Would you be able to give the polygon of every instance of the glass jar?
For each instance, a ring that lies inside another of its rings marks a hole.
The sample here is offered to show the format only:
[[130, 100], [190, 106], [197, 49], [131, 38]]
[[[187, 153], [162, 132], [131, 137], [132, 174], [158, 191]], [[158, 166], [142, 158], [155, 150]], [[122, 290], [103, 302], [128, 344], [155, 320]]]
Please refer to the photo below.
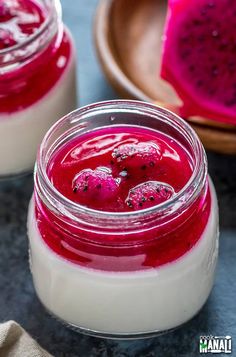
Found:
[[[55, 121], [67, 113], [76, 108], [76, 94], [75, 49], [70, 32], [64, 27], [61, 17], [61, 6], [59, 0], [40, 0], [36, 3], [44, 13], [45, 19], [36, 31], [11, 47], [0, 49], [0, 178], [6, 178], [10, 176], [24, 173], [32, 170], [35, 160], [37, 148], [46, 132]], [[1, 6], [14, 6], [12, 0], [8, 0]], [[7, 24], [0, 21], [0, 29]]]
[[[31, 269], [36, 291], [40, 300], [50, 313], [72, 327], [87, 333], [105, 337], [124, 338], [133, 338], [151, 336], [177, 327], [193, 317], [203, 306], [212, 288], [218, 252], [218, 209], [214, 188], [207, 174], [207, 164], [205, 152], [198, 138], [189, 125], [171, 112], [150, 104], [134, 101], [119, 100], [94, 104], [80, 109], [64, 117], [49, 130], [41, 145], [37, 160], [35, 172], [35, 190], [30, 204], [28, 218], [28, 230], [30, 245]], [[190, 158], [193, 169], [193, 174], [183, 189], [167, 201], [159, 205], [139, 211], [114, 213], [94, 210], [71, 201], [58, 192], [50, 181], [47, 172], [47, 166], [52, 156], [64, 144], [76, 137], [100, 128], [108, 128], [109, 132], [121, 125], [135, 126], [152, 129], [167, 134], [183, 146]]]

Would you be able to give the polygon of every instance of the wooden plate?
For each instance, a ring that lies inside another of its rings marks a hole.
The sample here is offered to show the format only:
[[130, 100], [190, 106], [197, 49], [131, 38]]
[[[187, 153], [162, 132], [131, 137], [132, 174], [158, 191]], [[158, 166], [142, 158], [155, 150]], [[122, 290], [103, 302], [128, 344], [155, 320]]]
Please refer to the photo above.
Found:
[[[161, 40], [166, 13], [167, 4], [167, 0], [100, 0], [97, 10], [95, 19], [94, 34], [97, 53], [103, 69], [109, 81], [122, 97], [147, 101], [158, 104], [177, 113], [181, 102], [169, 84], [158, 77], [160, 65]], [[236, 154], [236, 126], [227, 125], [223, 123], [214, 122], [200, 117], [187, 118], [193, 128], [196, 130], [206, 148], [221, 153], [232, 154]]]

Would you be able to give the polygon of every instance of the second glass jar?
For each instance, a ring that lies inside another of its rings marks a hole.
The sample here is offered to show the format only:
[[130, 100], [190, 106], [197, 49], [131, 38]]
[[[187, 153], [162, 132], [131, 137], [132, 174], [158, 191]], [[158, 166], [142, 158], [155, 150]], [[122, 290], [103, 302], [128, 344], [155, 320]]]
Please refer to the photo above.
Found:
[[[46, 132], [54, 122], [67, 113], [76, 108], [76, 70], [75, 49], [70, 32], [64, 27], [61, 17], [61, 6], [59, 0], [42, 0], [38, 1], [18, 0], [14, 2], [8, 0], [1, 5], [4, 9], [5, 18], [0, 20], [0, 31], [5, 31], [3, 36], [9, 36], [6, 41], [0, 44], [0, 146], [0, 179], [30, 171], [33, 167], [37, 148]], [[38, 13], [35, 20], [39, 21], [38, 27], [35, 31], [30, 29], [29, 20], [33, 16], [26, 13], [31, 11]], [[16, 25], [12, 26], [13, 20], [18, 26], [16, 31]], [[15, 41], [9, 46], [9, 40]], [[43, 19], [39, 20], [40, 15]]]

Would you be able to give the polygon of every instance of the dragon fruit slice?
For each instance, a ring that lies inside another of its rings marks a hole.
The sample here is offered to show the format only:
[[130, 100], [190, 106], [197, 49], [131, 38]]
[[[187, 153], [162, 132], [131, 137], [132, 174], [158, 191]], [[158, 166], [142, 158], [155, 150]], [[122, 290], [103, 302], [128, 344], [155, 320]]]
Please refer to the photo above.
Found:
[[183, 102], [180, 114], [184, 117], [199, 115], [211, 119], [229, 123], [236, 124], [236, 33], [235, 29], [236, 13], [236, 3], [231, 0], [169, 0], [168, 7], [168, 12], [165, 31], [162, 61], [161, 76], [172, 85]]
[[105, 169], [101, 168], [94, 169], [96, 170], [88, 169], [83, 170], [78, 174], [76, 175], [73, 181], [72, 186], [73, 192], [81, 198], [102, 200], [108, 200], [114, 198], [117, 194], [119, 186], [117, 180], [115, 180], [109, 171]]
[[143, 142], [142, 143], [132, 144], [127, 144], [121, 145], [114, 149], [112, 156], [115, 162], [121, 170], [127, 170], [128, 174], [143, 170], [149, 169], [150, 173], [150, 170], [155, 168], [161, 157], [160, 148], [156, 145], [151, 143]]
[[174, 195], [174, 189], [168, 184], [156, 181], [147, 181], [136, 186], [130, 190], [126, 202], [127, 206], [132, 209], [137, 210], [148, 208], [157, 205], [166, 201]]

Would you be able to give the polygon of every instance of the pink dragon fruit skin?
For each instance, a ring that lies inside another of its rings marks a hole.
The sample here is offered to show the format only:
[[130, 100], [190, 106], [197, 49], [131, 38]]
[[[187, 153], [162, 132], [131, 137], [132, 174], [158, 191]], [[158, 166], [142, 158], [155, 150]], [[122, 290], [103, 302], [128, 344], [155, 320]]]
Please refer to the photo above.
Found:
[[236, 3], [228, 0], [169, 0], [167, 17], [163, 42], [163, 46], [161, 76], [173, 86], [176, 92], [183, 101], [183, 105], [180, 110], [180, 115], [184, 117], [198, 116], [236, 125]]

